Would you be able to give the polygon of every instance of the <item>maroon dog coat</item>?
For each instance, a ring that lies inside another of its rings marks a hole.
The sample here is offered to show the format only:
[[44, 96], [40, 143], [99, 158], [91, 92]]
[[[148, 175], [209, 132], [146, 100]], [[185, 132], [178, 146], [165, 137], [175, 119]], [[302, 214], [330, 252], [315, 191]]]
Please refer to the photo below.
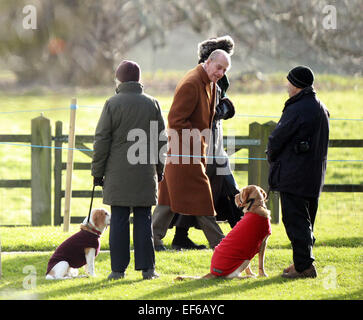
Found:
[[57, 263], [61, 261], [65, 261], [69, 263], [70, 267], [75, 268], [79, 268], [86, 264], [85, 251], [86, 248], [96, 248], [96, 257], [100, 250], [100, 236], [84, 230], [81, 230], [75, 234], [62, 243], [56, 250], [50, 259], [48, 265], [46, 274], [48, 274], [51, 270]]
[[211, 260], [210, 273], [217, 276], [226, 276], [234, 271], [242, 264], [244, 260], [250, 260], [258, 253], [263, 240], [266, 236], [271, 234], [271, 225], [269, 219], [256, 214], [255, 213], [247, 212], [242, 218], [219, 244], [215, 249]]

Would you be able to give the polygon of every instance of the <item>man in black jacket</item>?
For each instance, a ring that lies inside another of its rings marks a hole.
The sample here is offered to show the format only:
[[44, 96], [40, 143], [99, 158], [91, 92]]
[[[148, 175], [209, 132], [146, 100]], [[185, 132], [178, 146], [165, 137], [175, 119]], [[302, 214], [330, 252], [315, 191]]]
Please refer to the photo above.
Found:
[[286, 278], [297, 278], [310, 277], [315, 278], [317, 274], [314, 264], [314, 257], [312, 251], [315, 240], [313, 233], [314, 222], [318, 206], [318, 199], [323, 187], [326, 170], [329, 133], [329, 113], [326, 108], [317, 98], [313, 87], [314, 75], [310, 68], [303, 66], [298, 66], [290, 71], [287, 77], [289, 98], [286, 102], [282, 115], [275, 129], [270, 135], [267, 150], [267, 157], [270, 164], [269, 183], [270, 189], [280, 192], [282, 212], [282, 219], [288, 236], [291, 242], [293, 251], [293, 264], [285, 269], [282, 276]]

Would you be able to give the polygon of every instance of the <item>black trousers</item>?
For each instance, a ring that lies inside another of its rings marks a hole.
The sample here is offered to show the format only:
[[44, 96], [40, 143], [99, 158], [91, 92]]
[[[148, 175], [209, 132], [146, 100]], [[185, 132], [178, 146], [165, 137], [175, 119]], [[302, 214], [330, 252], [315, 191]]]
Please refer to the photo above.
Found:
[[[130, 225], [129, 221], [130, 213], [130, 207], [115, 206], [111, 206], [111, 218], [109, 240], [110, 249], [111, 267], [112, 271], [117, 272], [124, 272], [128, 266], [130, 261]], [[155, 257], [153, 240], [151, 222], [151, 207], [133, 207], [133, 236], [135, 265], [135, 270], [140, 270], [155, 269]]]
[[313, 232], [314, 224], [318, 206], [318, 198], [309, 198], [297, 196], [289, 193], [280, 192], [282, 214], [282, 218], [288, 238], [291, 242], [293, 251], [293, 259], [295, 268], [299, 273], [309, 268], [315, 259], [312, 251], [315, 240]]

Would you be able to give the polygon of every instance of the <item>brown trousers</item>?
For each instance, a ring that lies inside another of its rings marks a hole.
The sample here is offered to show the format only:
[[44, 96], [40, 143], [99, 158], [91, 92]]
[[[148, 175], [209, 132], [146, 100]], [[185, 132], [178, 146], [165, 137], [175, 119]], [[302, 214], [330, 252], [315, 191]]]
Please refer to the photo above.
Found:
[[[161, 205], [157, 205], [154, 210], [152, 218], [152, 224], [154, 244], [156, 246], [163, 245], [162, 239], [164, 238], [167, 232], [169, 226], [174, 216], [174, 214], [169, 206]], [[195, 216], [198, 222], [208, 241], [211, 248], [213, 248], [218, 245], [220, 241], [224, 238], [224, 234], [217, 223], [214, 216]]]

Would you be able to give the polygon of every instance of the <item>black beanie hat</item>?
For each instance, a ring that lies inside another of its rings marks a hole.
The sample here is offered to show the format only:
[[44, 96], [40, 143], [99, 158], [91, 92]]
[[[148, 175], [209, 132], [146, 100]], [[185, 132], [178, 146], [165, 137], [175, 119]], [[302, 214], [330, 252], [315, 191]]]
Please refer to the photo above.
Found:
[[135, 62], [126, 60], [123, 60], [119, 65], [116, 70], [116, 77], [120, 82], [124, 82], [133, 81], [139, 82], [140, 78], [140, 69], [139, 65]]
[[289, 71], [287, 78], [295, 87], [299, 88], [303, 88], [308, 87], [312, 85], [314, 81], [314, 76], [313, 72], [309, 67], [303, 66], [298, 66]]

